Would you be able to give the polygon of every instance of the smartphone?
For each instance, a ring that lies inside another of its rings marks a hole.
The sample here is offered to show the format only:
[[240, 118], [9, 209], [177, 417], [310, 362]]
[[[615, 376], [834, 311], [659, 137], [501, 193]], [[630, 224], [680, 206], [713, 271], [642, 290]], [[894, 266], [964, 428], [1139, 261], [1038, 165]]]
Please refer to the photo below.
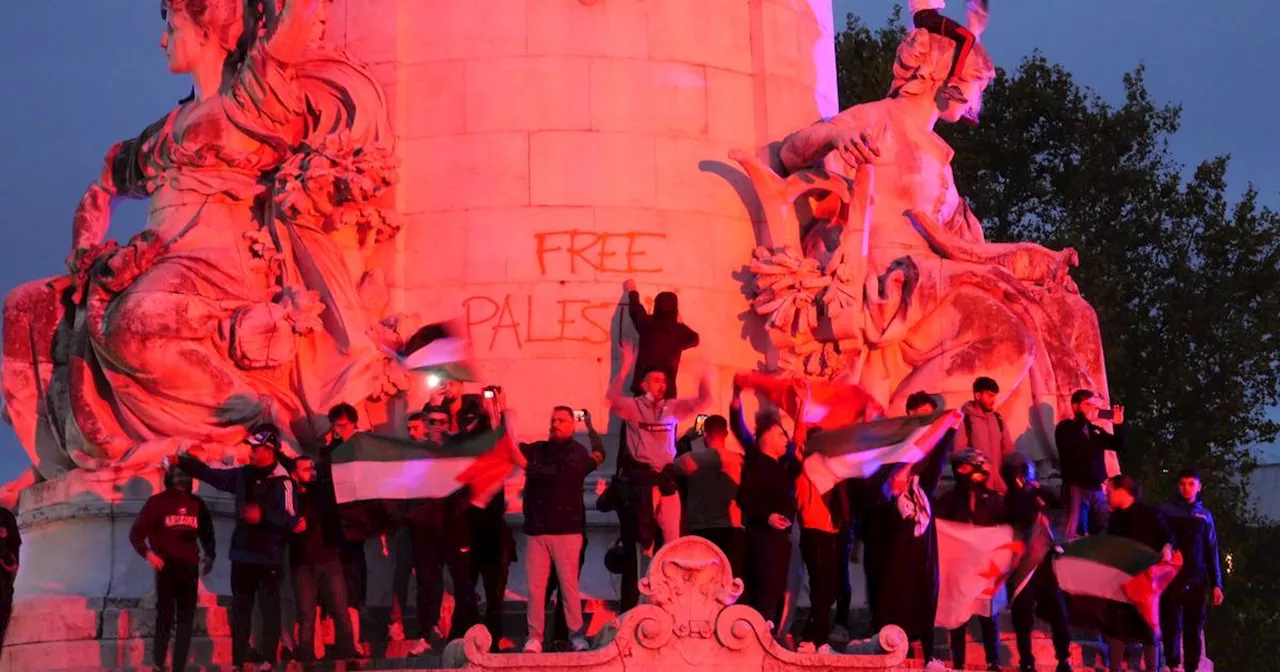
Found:
[[574, 418], [576, 422], [583, 422], [585, 418], [586, 411], [582, 409], [574, 410]]
[[694, 429], [697, 434], [703, 434], [704, 425], [706, 420], [709, 416], [705, 414], [700, 414], [696, 416], [695, 422]]
[[483, 390], [483, 397], [487, 399], [492, 399], [496, 397], [496, 392], [492, 389], [487, 388]]
[[1097, 418], [1104, 420], [1113, 420], [1115, 415], [1114, 411], [1110, 409], [1104, 409], [1097, 412]]
[[426, 379], [426, 384], [429, 389], [434, 389], [440, 385], [441, 381], [440, 377], [434, 374], [429, 374]]

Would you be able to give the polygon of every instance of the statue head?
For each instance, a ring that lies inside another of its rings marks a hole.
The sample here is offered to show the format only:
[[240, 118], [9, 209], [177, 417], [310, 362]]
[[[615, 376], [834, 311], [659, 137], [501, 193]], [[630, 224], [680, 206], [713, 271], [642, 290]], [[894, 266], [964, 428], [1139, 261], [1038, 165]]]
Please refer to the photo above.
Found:
[[[955, 41], [919, 28], [908, 33], [897, 49], [889, 98], [924, 96], [932, 99], [939, 98], [938, 93], [946, 79], [955, 55]], [[981, 42], [975, 42], [966, 59], [963, 69], [956, 73], [951, 83], [960, 89], [968, 103], [947, 101], [939, 116], [943, 121], [954, 122], [968, 115], [976, 116], [981, 107], [983, 92], [996, 73], [989, 54]]]
[[240, 51], [241, 41], [245, 34], [245, 12], [243, 0], [161, 0], [161, 14], [166, 23], [161, 42], [172, 73], [189, 73], [213, 63], [223, 67], [232, 55]]
[[[317, 45], [323, 41], [327, 27], [329, 15], [329, 6], [334, 0], [321, 0], [316, 7], [316, 13], [308, 40], [308, 45]], [[262, 5], [264, 16], [259, 28], [262, 33], [269, 32], [281, 16], [286, 0], [266, 0]]]

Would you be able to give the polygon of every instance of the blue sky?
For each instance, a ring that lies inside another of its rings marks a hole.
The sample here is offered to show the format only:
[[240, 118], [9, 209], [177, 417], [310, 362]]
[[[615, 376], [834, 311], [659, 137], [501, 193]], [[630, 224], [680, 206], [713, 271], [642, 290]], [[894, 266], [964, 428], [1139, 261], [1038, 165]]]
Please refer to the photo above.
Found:
[[[168, 74], [158, 44], [161, 27], [157, 0], [32, 0], [6, 3], [0, 30], [0, 63], [6, 64], [5, 101], [0, 108], [0, 145], [6, 156], [0, 163], [0, 236], [0, 290], [59, 272], [69, 245], [71, 216], [84, 187], [98, 172], [104, 152], [113, 142], [136, 133], [167, 110], [190, 90], [187, 81]], [[1121, 93], [1121, 75], [1143, 61], [1147, 66], [1148, 85], [1157, 99], [1184, 104], [1184, 128], [1172, 146], [1180, 161], [1190, 165], [1215, 154], [1228, 153], [1234, 158], [1229, 176], [1234, 191], [1253, 181], [1271, 206], [1280, 206], [1280, 135], [1273, 111], [1280, 102], [1280, 58], [1274, 58], [1275, 6], [1271, 0], [1240, 0], [1212, 3], [1196, 0], [993, 0], [993, 15], [985, 40], [999, 64], [1010, 68], [1034, 48], [1068, 67], [1080, 81], [1113, 100]], [[890, 15], [891, 0], [835, 0], [836, 26], [843, 26], [846, 12], [859, 12], [874, 26]], [[0, 480], [16, 475], [27, 462], [11, 432], [0, 427]], [[137, 204], [128, 204], [116, 211], [114, 237], [126, 238], [141, 227], [144, 210]], [[962, 2], [953, 0], [949, 13], [959, 17]]]

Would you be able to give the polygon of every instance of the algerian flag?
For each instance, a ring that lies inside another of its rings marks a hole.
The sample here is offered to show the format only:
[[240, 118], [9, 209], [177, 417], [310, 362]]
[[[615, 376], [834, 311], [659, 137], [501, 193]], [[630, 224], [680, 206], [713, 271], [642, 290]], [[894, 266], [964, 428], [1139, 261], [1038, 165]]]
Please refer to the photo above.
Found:
[[1026, 552], [1026, 544], [1018, 539], [1011, 525], [979, 526], [939, 519], [936, 523], [938, 550], [939, 583], [938, 604], [935, 620], [936, 626], [951, 629], [963, 626], [973, 615], [992, 616], [1004, 606], [1004, 585]]
[[440, 445], [421, 443], [408, 439], [364, 433], [357, 434], [334, 450], [331, 459], [334, 490], [338, 504], [382, 500], [435, 499], [445, 497], [468, 485], [471, 489], [473, 501], [486, 502], [495, 494], [513, 467], [511, 460], [512, 441], [504, 427]]
[[413, 371], [433, 374], [439, 377], [463, 381], [474, 380], [476, 376], [470, 364], [470, 346], [467, 340], [457, 335], [452, 325], [447, 323], [435, 323], [421, 328], [410, 337], [401, 350], [402, 355], [401, 360], [404, 366]]
[[1159, 632], [1159, 596], [1174, 578], [1182, 564], [1181, 554], [1175, 554], [1172, 562], [1162, 562], [1159, 552], [1129, 538], [1103, 534], [1081, 538], [1064, 545], [1064, 553], [1054, 559], [1053, 565], [1059, 586], [1067, 596], [1073, 624], [1100, 630], [1110, 635], [1133, 636], [1147, 634], [1134, 631], [1135, 619], [1155, 633]]
[[910, 416], [880, 420], [869, 423], [852, 425], [811, 434], [805, 447], [807, 455], [804, 464], [804, 471], [821, 493], [825, 494], [843, 479], [869, 478], [882, 466], [894, 464], [915, 464], [925, 459], [941, 441], [947, 432], [959, 425], [963, 416], [959, 409], [922, 416]]

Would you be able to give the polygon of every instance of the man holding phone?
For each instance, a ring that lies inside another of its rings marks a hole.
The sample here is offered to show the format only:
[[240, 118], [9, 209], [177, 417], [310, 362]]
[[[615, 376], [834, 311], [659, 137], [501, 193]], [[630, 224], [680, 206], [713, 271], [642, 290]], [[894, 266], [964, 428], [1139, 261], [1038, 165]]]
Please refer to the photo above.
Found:
[[[1058, 423], [1055, 433], [1066, 499], [1068, 503], [1066, 534], [1068, 542], [1084, 534], [1092, 535], [1102, 532], [1106, 526], [1108, 511], [1107, 499], [1103, 492], [1103, 484], [1109, 476], [1106, 465], [1106, 451], [1122, 451], [1124, 443], [1124, 406], [1115, 405], [1107, 410], [1090, 390], [1079, 390], [1072, 394], [1071, 403], [1073, 417]], [[1110, 433], [1094, 423], [1098, 420], [1110, 420], [1113, 424], [1115, 433]]]

